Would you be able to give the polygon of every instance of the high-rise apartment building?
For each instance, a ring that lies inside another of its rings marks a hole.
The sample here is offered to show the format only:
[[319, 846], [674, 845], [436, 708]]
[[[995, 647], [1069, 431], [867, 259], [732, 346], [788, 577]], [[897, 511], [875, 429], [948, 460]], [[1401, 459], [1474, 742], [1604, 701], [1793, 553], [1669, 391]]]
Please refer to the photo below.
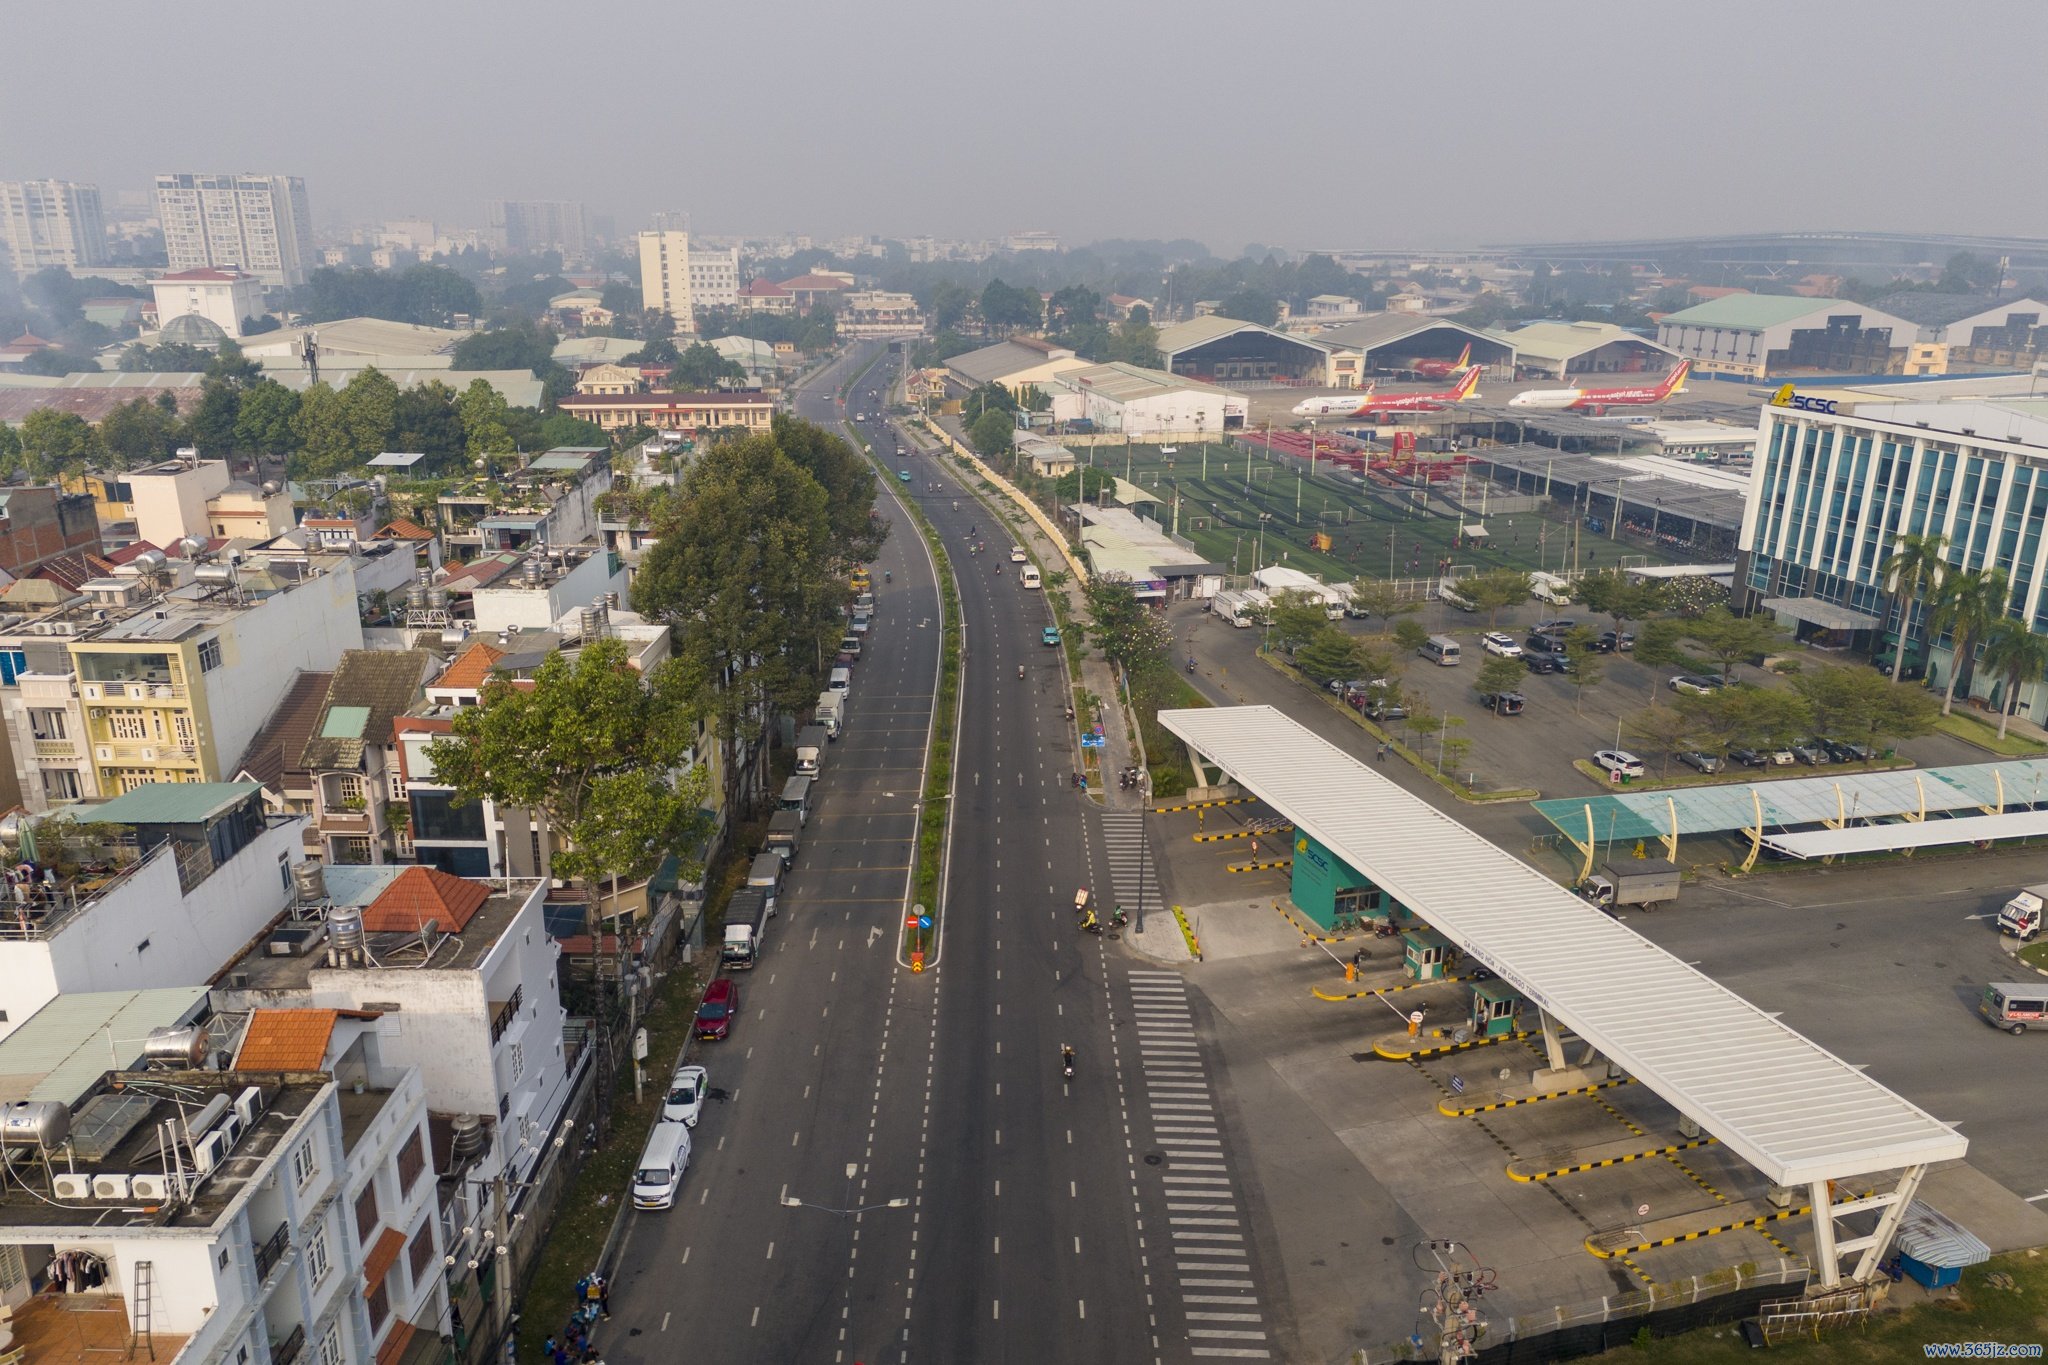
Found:
[[675, 320], [679, 328], [686, 330], [693, 328], [693, 302], [691, 289], [692, 259], [687, 231], [657, 230], [638, 233], [638, 243], [644, 308], [664, 312]]
[[590, 235], [586, 205], [575, 201], [491, 201], [488, 207], [489, 228], [494, 245], [499, 251], [511, 254], [534, 254], [552, 250], [560, 253], [566, 263], [588, 260]]
[[233, 267], [254, 275], [268, 287], [289, 287], [304, 283], [315, 261], [305, 184], [299, 177], [240, 174], [221, 175], [165, 174], [156, 177], [157, 200], [170, 271]]
[[739, 304], [739, 290], [742, 283], [738, 249], [713, 250], [692, 248], [687, 253], [690, 301], [693, 308], [737, 308]]
[[23, 276], [48, 267], [66, 268], [102, 265], [106, 260], [106, 240], [98, 186], [54, 180], [0, 182], [0, 241], [16, 273]]

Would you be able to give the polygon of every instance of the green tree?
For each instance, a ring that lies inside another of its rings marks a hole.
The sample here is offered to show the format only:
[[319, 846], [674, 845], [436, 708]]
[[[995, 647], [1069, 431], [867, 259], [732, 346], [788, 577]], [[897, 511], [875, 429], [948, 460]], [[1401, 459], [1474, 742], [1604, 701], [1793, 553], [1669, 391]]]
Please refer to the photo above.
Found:
[[[772, 433], [713, 443], [692, 462], [675, 497], [667, 501], [654, 528], [659, 542], [646, 554], [632, 591], [636, 611], [672, 623], [694, 706], [709, 719], [728, 750], [753, 744], [776, 711], [793, 711], [813, 697], [837, 586], [831, 571], [832, 536], [826, 492], [810, 474], [782, 452]], [[736, 809], [742, 773], [740, 763], [725, 763], [729, 801]]]
[[391, 450], [421, 454], [427, 457], [413, 472], [415, 476], [451, 469], [465, 454], [464, 430], [457, 406], [459, 396], [445, 383], [435, 380], [399, 391], [394, 410]]
[[1869, 733], [1874, 712], [1890, 690], [1883, 676], [1870, 669], [1832, 665], [1802, 671], [1791, 679], [1793, 690], [1807, 702], [1815, 731], [1828, 736], [1847, 737]]
[[1043, 304], [1037, 290], [1013, 287], [996, 278], [987, 283], [980, 296], [979, 307], [985, 327], [992, 333], [1016, 330], [1034, 330], [1042, 324]]
[[682, 350], [674, 362], [668, 385], [671, 389], [683, 392], [700, 392], [741, 385], [746, 382], [746, 370], [736, 361], [728, 359], [707, 342], [697, 342]]
[[400, 392], [395, 382], [374, 367], [367, 367], [356, 374], [340, 392], [346, 429], [354, 464], [359, 464], [388, 449], [396, 427]]
[[529, 322], [517, 325], [474, 333], [456, 345], [452, 358], [452, 368], [460, 370], [527, 370], [542, 378], [554, 364], [553, 349], [558, 339], [552, 330]]
[[980, 386], [971, 392], [962, 400], [961, 421], [970, 426], [989, 411], [997, 411], [1013, 414], [1019, 410], [1016, 398], [1000, 383], [990, 382]]
[[1735, 663], [1747, 659], [1760, 659], [1784, 642], [1785, 635], [1772, 619], [1761, 615], [1737, 617], [1724, 607], [1714, 607], [1689, 624], [1685, 633], [1700, 645], [1720, 666], [1723, 680], [1730, 679]]
[[1513, 659], [1488, 656], [1478, 669], [1475, 690], [1481, 694], [1506, 692], [1515, 690], [1524, 673], [1524, 666]]
[[1529, 573], [1508, 569], [1501, 569], [1478, 574], [1459, 583], [1459, 591], [1473, 602], [1477, 609], [1488, 612], [1489, 629], [1496, 627], [1499, 610], [1515, 606], [1529, 599], [1531, 580]]
[[146, 398], [139, 397], [113, 409], [101, 422], [98, 433], [100, 447], [121, 469], [135, 468], [169, 458], [175, 451], [181, 435], [178, 421]]
[[1376, 633], [1383, 638], [1389, 633], [1398, 617], [1416, 612], [1420, 609], [1421, 603], [1402, 600], [1390, 582], [1360, 577], [1351, 581], [1350, 592], [1352, 609], [1379, 623], [1379, 628]]
[[1308, 676], [1320, 682], [1359, 677], [1363, 668], [1363, 651], [1357, 640], [1325, 621], [1320, 623], [1312, 636], [1295, 651], [1295, 663]]
[[214, 354], [201, 347], [184, 343], [161, 343], [152, 347], [133, 343], [124, 348], [117, 363], [119, 369], [124, 372], [179, 373], [203, 373], [213, 361]]
[[1590, 628], [1582, 626], [1569, 632], [1566, 638], [1566, 654], [1571, 666], [1568, 676], [1575, 690], [1575, 713], [1582, 709], [1584, 691], [1604, 679], [1607, 657], [1594, 647], [1594, 635]]
[[323, 381], [311, 384], [300, 394], [293, 420], [293, 434], [298, 447], [289, 460], [294, 477], [307, 478], [333, 477], [354, 464], [354, 449], [346, 405], [339, 393]]
[[1950, 714], [1958, 681], [1972, 665], [1977, 646], [1996, 622], [2005, 616], [2010, 593], [2010, 579], [2003, 569], [1960, 571], [1946, 577], [1935, 595], [1929, 617], [1929, 636], [1950, 635], [1953, 653], [1941, 709], [1943, 715]]
[[1271, 294], [1255, 288], [1243, 288], [1225, 296], [1217, 305], [1217, 313], [1222, 317], [1270, 327], [1278, 322], [1279, 300]]
[[1870, 711], [1868, 733], [1860, 738], [1874, 747], [1882, 747], [1887, 742], [1912, 738], [1932, 732], [1938, 723], [1940, 712], [1931, 695], [1923, 689], [1886, 688]]
[[558, 650], [535, 670], [530, 688], [496, 680], [484, 689], [481, 706], [457, 708], [449, 737], [431, 742], [427, 753], [437, 779], [450, 786], [457, 806], [480, 800], [541, 812], [556, 843], [550, 871], [557, 877], [580, 879], [594, 891], [599, 878], [635, 880], [649, 876], [671, 851], [685, 858], [706, 832], [703, 765], [685, 766], [694, 736], [695, 714], [679, 665], [666, 662], [645, 678], [632, 667], [624, 642], [608, 638], [586, 645], [572, 662]]
[[512, 452], [513, 444], [509, 428], [509, 408], [502, 394], [487, 381], [481, 378], [472, 380], [457, 401], [458, 414], [461, 420], [467, 454], [473, 459]]
[[1930, 594], [1938, 594], [1950, 566], [1945, 557], [1949, 538], [1939, 533], [1902, 535], [1879, 567], [1897, 612], [1897, 644], [1893, 660], [1893, 681], [1898, 682], [1903, 671], [1913, 607], [1920, 602], [1923, 588]]
[[1665, 680], [1661, 673], [1666, 669], [1683, 666], [1689, 661], [1681, 645], [1685, 632], [1681, 622], [1665, 619], [1646, 621], [1639, 634], [1633, 651], [1634, 661], [1651, 672], [1651, 697], [1655, 698], [1658, 688]]
[[1269, 642], [1289, 654], [1329, 625], [1320, 601], [1303, 592], [1288, 591], [1281, 593], [1272, 600], [1270, 611], [1271, 629], [1268, 636]]
[[1159, 368], [1162, 363], [1157, 329], [1141, 316], [1145, 311], [1141, 308], [1135, 308], [1132, 316], [1124, 321], [1109, 338], [1102, 357], [1107, 361], [1125, 363], [1148, 368]]
[[1630, 742], [1646, 749], [1658, 757], [1660, 777], [1668, 772], [1670, 759], [1675, 752], [1708, 747], [1714, 744], [1711, 729], [1692, 708], [1654, 703], [1623, 718], [1623, 733]]
[[976, 300], [974, 294], [963, 285], [951, 280], [941, 280], [931, 287], [923, 302], [935, 334], [940, 334], [956, 329]]
[[45, 478], [82, 472], [97, 463], [102, 453], [97, 433], [78, 414], [49, 409], [39, 409], [28, 414], [21, 424], [20, 439], [28, 467], [36, 477]]
[[1127, 579], [1112, 574], [1093, 577], [1083, 591], [1088, 614], [1087, 638], [1101, 647], [1107, 660], [1135, 676], [1166, 668], [1172, 641], [1171, 633], [1162, 617], [1145, 606], [1136, 596], [1135, 586]]
[[218, 458], [238, 449], [236, 435], [242, 392], [240, 385], [222, 378], [210, 377], [202, 382], [200, 401], [187, 420], [189, 442], [208, 458]]
[[2004, 739], [2010, 717], [2019, 705], [2022, 688], [2039, 681], [2048, 670], [2048, 637], [2034, 632], [2025, 623], [2009, 617], [2001, 617], [1986, 633], [1983, 652], [1983, 666], [1998, 678], [2003, 688], [1999, 706], [2000, 717], [1999, 736]]
[[10, 478], [22, 470], [24, 463], [23, 451], [20, 434], [14, 427], [4, 422], [0, 422], [0, 479]]
[[968, 429], [969, 444], [984, 457], [995, 458], [1008, 455], [1014, 447], [1015, 421], [1007, 414], [993, 409], [982, 413]]
[[1422, 646], [1430, 637], [1430, 632], [1421, 623], [1410, 618], [1404, 617], [1393, 624], [1393, 635], [1396, 643], [1404, 654], [1412, 654]]
[[234, 435], [234, 447], [243, 451], [272, 456], [285, 454], [293, 444], [299, 396], [273, 380], [264, 379], [248, 387], [240, 396]]
[[888, 535], [889, 524], [873, 515], [878, 486], [873, 465], [858, 454], [849, 443], [822, 426], [779, 414], [772, 419], [771, 431], [778, 446], [794, 462], [811, 475], [826, 492], [830, 538], [826, 557], [834, 572], [849, 571], [854, 564], [873, 561]]
[[102, 368], [96, 356], [89, 352], [63, 347], [53, 347], [33, 351], [14, 367], [18, 373], [50, 377], [57, 377], [77, 373], [96, 373]]
[[1093, 501], [1104, 491], [1114, 491], [1115, 477], [1107, 471], [1082, 465], [1054, 480], [1055, 495], [1063, 502]]

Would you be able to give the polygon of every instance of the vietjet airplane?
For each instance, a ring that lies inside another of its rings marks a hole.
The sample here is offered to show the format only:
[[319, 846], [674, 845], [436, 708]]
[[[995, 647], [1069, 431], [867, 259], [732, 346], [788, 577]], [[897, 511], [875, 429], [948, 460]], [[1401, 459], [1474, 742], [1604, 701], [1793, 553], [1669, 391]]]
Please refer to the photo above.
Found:
[[1465, 369], [1451, 390], [1376, 396], [1370, 386], [1363, 393], [1352, 395], [1333, 395], [1305, 400], [1292, 408], [1293, 415], [1304, 417], [1335, 417], [1341, 420], [1387, 413], [1433, 411], [1477, 397], [1476, 387], [1481, 367], [1472, 366]]
[[1410, 367], [1415, 374], [1427, 378], [1445, 378], [1465, 368], [1470, 361], [1471, 345], [1468, 341], [1456, 360], [1448, 361], [1437, 359], [1419, 359], [1412, 361]]
[[1510, 400], [1509, 406], [1513, 408], [1588, 410], [1598, 413], [1612, 406], [1647, 405], [1660, 403], [1676, 393], [1684, 391], [1684, 381], [1689, 372], [1690, 360], [1681, 362], [1658, 383], [1652, 386], [1634, 386], [1603, 389], [1567, 388], [1523, 391]]

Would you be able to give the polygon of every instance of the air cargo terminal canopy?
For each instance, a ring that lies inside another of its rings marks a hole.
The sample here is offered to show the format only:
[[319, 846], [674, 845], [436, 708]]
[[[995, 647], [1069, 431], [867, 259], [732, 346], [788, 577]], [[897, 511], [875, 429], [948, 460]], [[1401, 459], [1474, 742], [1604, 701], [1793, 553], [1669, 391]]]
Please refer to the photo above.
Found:
[[[1776, 1185], [1810, 1188], [1817, 1267], [1823, 1285], [1842, 1281], [1841, 1257], [1860, 1251], [1851, 1279], [1868, 1281], [1929, 1164], [1964, 1157], [1966, 1138], [1817, 1045], [1268, 705], [1160, 711], [1160, 723], [1185, 743], [1198, 766], [1220, 770], [1375, 884], [1538, 1006], [1553, 1067], [1562, 1066], [1559, 1023], [1716, 1138]], [[1899, 1173], [1894, 1189], [1864, 1198], [1832, 1200], [1829, 1182], [1886, 1171]], [[1839, 1218], [1878, 1211], [1875, 1231], [1837, 1241]]]

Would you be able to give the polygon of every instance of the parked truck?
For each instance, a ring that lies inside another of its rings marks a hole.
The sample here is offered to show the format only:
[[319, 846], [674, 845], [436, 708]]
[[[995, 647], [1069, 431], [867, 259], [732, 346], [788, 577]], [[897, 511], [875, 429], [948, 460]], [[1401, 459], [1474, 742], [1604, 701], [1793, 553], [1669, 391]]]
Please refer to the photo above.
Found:
[[1530, 596], [1534, 600], [1557, 606], [1570, 606], [1573, 601], [1571, 580], [1559, 575], [1539, 571], [1530, 573]]
[[777, 811], [771, 816], [764, 844], [765, 849], [780, 856], [786, 864], [791, 863], [799, 850], [803, 825], [802, 815], [795, 811]]
[[1264, 622], [1268, 601], [1267, 594], [1258, 590], [1237, 589], [1219, 592], [1211, 600], [1211, 612], [1235, 627], [1246, 628]]
[[814, 724], [804, 727], [798, 734], [795, 747], [795, 774], [816, 778], [821, 774], [822, 758], [829, 739], [825, 726]]
[[737, 970], [750, 970], [755, 966], [763, 946], [769, 917], [768, 902], [765, 893], [757, 889], [743, 888], [734, 892], [728, 905], [724, 923], [724, 938], [721, 957], [726, 967]]
[[1302, 571], [1283, 566], [1268, 566], [1254, 571], [1253, 578], [1257, 585], [1275, 599], [1286, 593], [1300, 594], [1324, 610], [1328, 619], [1341, 620], [1350, 596], [1348, 586], [1327, 584]]
[[1680, 891], [1681, 873], [1676, 864], [1663, 859], [1642, 859], [1605, 864], [1601, 871], [1589, 877], [1581, 888], [1582, 893], [1595, 904], [1611, 909], [1627, 906], [1647, 906], [1666, 901], [1675, 901]]
[[2002, 907], [1997, 918], [1997, 927], [2001, 932], [2012, 935], [2024, 941], [2033, 938], [2042, 928], [2044, 907], [2048, 907], [2048, 882], [2026, 887], [2016, 892]]
[[814, 712], [815, 724], [826, 731], [829, 740], [836, 740], [842, 732], [844, 712], [844, 694], [836, 691], [827, 691], [820, 694]]

